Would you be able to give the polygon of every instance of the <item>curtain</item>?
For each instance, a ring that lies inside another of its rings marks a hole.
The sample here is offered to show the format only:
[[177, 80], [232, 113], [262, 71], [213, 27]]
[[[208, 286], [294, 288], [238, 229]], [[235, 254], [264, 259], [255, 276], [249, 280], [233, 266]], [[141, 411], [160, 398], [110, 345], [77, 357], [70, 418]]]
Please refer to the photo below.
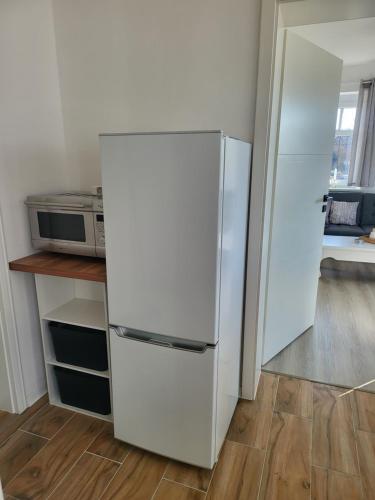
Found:
[[367, 81], [361, 81], [358, 99], [358, 103], [352, 143], [351, 160], [348, 181], [348, 185], [367, 187], [373, 187], [375, 184], [375, 78]]

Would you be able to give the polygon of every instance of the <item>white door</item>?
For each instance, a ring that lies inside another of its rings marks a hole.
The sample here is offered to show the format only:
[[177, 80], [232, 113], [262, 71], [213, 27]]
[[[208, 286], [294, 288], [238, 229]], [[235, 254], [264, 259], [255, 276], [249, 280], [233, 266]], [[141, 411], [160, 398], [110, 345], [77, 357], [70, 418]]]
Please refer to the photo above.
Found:
[[325, 215], [322, 211], [323, 197], [328, 191], [329, 179], [342, 69], [342, 61], [324, 50], [287, 30], [285, 39], [280, 114], [279, 134], [274, 191], [269, 262], [269, 267], [263, 355], [263, 363], [267, 362], [313, 324], [315, 312]]

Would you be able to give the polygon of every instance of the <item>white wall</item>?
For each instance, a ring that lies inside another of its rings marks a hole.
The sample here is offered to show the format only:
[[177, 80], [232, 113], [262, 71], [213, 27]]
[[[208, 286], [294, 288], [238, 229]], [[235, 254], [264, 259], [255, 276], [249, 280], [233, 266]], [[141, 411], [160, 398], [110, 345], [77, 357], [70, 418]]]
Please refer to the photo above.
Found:
[[[32, 253], [26, 210], [23, 203], [27, 194], [72, 188], [86, 188], [101, 181], [97, 133], [107, 131], [201, 129], [222, 128], [229, 134], [249, 140], [253, 140], [257, 71], [260, 0], [238, 0], [235, 4], [222, 0], [179, 2], [171, 0], [25, 0], [3, 0], [0, 4], [0, 207], [4, 225], [5, 249], [4, 262]], [[9, 276], [14, 309], [15, 332], [20, 349], [23, 376], [28, 406], [46, 390], [33, 275], [11, 272]], [[6, 312], [11, 319], [14, 313], [9, 306]]]
[[285, 27], [320, 23], [343, 20], [371, 17], [375, 17], [375, 0], [303, 0], [293, 1], [282, 3], [280, 7], [283, 15]]
[[[12, 260], [32, 253], [26, 210], [23, 201], [28, 194], [66, 188], [68, 180], [64, 161], [65, 149], [52, 14], [50, 0], [2, 0], [0, 7], [0, 65], [1, 69], [0, 88], [0, 208], [3, 220], [7, 259]], [[28, 405], [33, 402], [45, 391], [45, 381], [33, 275], [11, 272], [11, 287], [15, 311], [16, 329], [20, 350], [23, 375]]]
[[375, 77], [375, 60], [365, 63], [354, 65], [344, 65], [343, 69], [342, 78], [342, 91], [353, 91], [358, 90], [360, 81], [362, 79], [369, 79]]
[[53, 5], [66, 141], [69, 162], [74, 170], [79, 170], [81, 187], [87, 188], [100, 182], [98, 136], [99, 132], [207, 129], [224, 129], [226, 133], [249, 140], [253, 140], [257, 70], [260, 0], [238, 0], [233, 3], [226, 0], [192, 0], [184, 2], [173, 0], [53, 0]]

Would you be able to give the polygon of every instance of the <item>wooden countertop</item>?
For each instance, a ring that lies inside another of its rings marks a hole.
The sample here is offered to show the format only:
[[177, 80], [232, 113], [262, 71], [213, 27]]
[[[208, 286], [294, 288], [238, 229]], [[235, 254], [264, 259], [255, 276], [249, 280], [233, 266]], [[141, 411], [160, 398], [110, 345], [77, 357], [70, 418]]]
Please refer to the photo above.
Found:
[[106, 268], [105, 259], [92, 257], [46, 252], [41, 252], [19, 259], [13, 261], [9, 263], [10, 270], [39, 274], [72, 278], [106, 283]]

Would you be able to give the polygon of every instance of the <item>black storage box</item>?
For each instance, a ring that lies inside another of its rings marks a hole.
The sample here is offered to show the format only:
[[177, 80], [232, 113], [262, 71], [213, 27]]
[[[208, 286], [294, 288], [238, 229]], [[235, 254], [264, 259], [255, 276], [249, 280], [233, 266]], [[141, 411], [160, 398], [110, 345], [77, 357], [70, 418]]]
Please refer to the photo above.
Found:
[[108, 364], [106, 335], [104, 331], [87, 328], [50, 321], [49, 326], [55, 353], [56, 360], [60, 362], [100, 371], [104, 371], [108, 369]]
[[54, 368], [60, 395], [62, 403], [97, 413], [107, 415], [111, 413], [110, 395], [109, 380], [106, 378], [64, 368], [55, 366]]

